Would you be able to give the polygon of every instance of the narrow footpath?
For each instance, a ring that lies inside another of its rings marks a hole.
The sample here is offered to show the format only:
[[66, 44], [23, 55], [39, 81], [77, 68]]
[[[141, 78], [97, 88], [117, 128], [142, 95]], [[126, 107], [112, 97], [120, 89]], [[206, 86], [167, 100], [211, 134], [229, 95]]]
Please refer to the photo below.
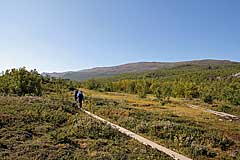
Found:
[[177, 153], [167, 148], [162, 146], [139, 135], [131, 131], [119, 126], [108, 121], [90, 112], [83, 109], [80, 109], [84, 112], [94, 118], [101, 121], [106, 124], [110, 125], [113, 129], [116, 129], [122, 133], [132, 138], [133, 138], [147, 146], [151, 146], [151, 147], [156, 149], [170, 156], [174, 159], [179, 160], [191, 160], [191, 159], [183, 155]]

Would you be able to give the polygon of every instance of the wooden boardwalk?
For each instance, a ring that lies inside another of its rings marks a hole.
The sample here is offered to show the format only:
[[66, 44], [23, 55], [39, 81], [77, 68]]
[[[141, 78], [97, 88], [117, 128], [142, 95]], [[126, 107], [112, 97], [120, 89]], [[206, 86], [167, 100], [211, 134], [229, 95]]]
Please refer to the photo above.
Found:
[[224, 118], [237, 120], [240, 119], [238, 116], [232, 115], [227, 113], [216, 111], [210, 109], [206, 109], [202, 107], [200, 107], [196, 105], [186, 104], [188, 107], [195, 109], [201, 109], [205, 112], [211, 113]]
[[169, 149], [158, 144], [139, 135], [131, 131], [119, 126], [108, 121], [90, 112], [83, 109], [80, 109], [84, 112], [92, 117], [105, 123], [106, 124], [110, 125], [112, 128], [116, 129], [122, 133], [128, 136], [133, 138], [142, 143], [145, 145], [150, 146], [170, 156], [174, 159], [179, 160], [191, 160], [191, 159], [183, 155], [177, 153]]

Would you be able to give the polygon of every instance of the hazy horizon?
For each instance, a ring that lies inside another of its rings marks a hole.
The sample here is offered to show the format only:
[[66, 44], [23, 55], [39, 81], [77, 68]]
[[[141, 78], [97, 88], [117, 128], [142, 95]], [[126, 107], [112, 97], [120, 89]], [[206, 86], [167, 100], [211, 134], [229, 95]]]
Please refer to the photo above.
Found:
[[[218, 61], [224, 60], [229, 61], [236, 62], [240, 63], [240, 61], [236, 61], [227, 59], [194, 59], [190, 60], [176, 61], [142, 61], [130, 62], [118, 64], [109, 65], [101, 66], [94, 66], [87, 68], [82, 68], [74, 70], [69, 70], [65, 69], [67, 70], [51, 71], [39, 71], [39, 70], [35, 68], [31, 68], [24, 66], [10, 68], [6, 68], [8, 69], [19, 68], [24, 67], [28, 70], [32, 70], [35, 69], [40, 73], [55, 73], [70, 72], [74, 72], [84, 70], [96, 68], [109, 67], [113, 67], [127, 64], [136, 63], [158, 63], [158, 62], [162, 63], [166, 63], [183, 62], [191, 61], [206, 60], [220, 60]], [[3, 71], [5, 71], [6, 70], [1, 70], [0, 73]]]
[[206, 0], [188, 0], [184, 1], [172, 0], [143, 0], [139, 1], [135, 0], [130, 1], [124, 0], [120, 1], [104, 0], [77, 0], [69, 1], [65, 0], [59, 1], [54, 0], [52, 1], [10, 0], [0, 2], [0, 17], [1, 21], [0, 30], [0, 59], [1, 63], [0, 67], [0, 71], [12, 68], [17, 68], [25, 66], [29, 69], [36, 69], [40, 72], [56, 72], [75, 71], [89, 68], [114, 66], [128, 63], [143, 62], [171, 62], [210, 59], [240, 61], [240, 22], [238, 21], [240, 13], [240, 1], [236, 0], [214, 0], [210, 1]]

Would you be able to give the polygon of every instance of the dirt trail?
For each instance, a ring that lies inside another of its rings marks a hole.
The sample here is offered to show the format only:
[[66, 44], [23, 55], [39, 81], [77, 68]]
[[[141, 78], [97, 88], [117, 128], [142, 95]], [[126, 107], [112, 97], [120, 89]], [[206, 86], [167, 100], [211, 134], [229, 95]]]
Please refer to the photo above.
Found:
[[145, 145], [150, 146], [153, 148], [155, 148], [160, 151], [170, 156], [174, 159], [179, 160], [191, 160], [191, 159], [183, 155], [177, 153], [156, 143], [145, 138], [136, 134], [137, 133], [131, 132], [131, 131], [119, 126], [108, 121], [98, 116], [87, 111], [83, 109], [80, 109], [84, 112], [92, 117], [101, 121], [109, 125], [113, 128], [116, 129], [122, 133], [127, 135], [128, 136], [137, 140]]
[[202, 107], [196, 105], [186, 104], [188, 107], [195, 109], [201, 109], [206, 112], [211, 113], [224, 118], [228, 119], [232, 119], [236, 120], [240, 119], [238, 116], [232, 115], [227, 113], [215, 111], [210, 109], [206, 109]]

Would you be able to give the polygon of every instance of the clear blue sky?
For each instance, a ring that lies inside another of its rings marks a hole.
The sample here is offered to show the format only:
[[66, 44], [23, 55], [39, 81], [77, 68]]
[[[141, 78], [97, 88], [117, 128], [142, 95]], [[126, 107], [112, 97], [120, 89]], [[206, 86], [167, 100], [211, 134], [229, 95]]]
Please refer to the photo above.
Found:
[[227, 59], [240, 62], [240, 0], [0, 0], [0, 71], [9, 68], [24, 66], [28, 68], [36, 68], [41, 72], [46, 71], [50, 72], [57, 71], [78, 70], [98, 66], [108, 66], [140, 61], [177, 61], [197, 59]]

